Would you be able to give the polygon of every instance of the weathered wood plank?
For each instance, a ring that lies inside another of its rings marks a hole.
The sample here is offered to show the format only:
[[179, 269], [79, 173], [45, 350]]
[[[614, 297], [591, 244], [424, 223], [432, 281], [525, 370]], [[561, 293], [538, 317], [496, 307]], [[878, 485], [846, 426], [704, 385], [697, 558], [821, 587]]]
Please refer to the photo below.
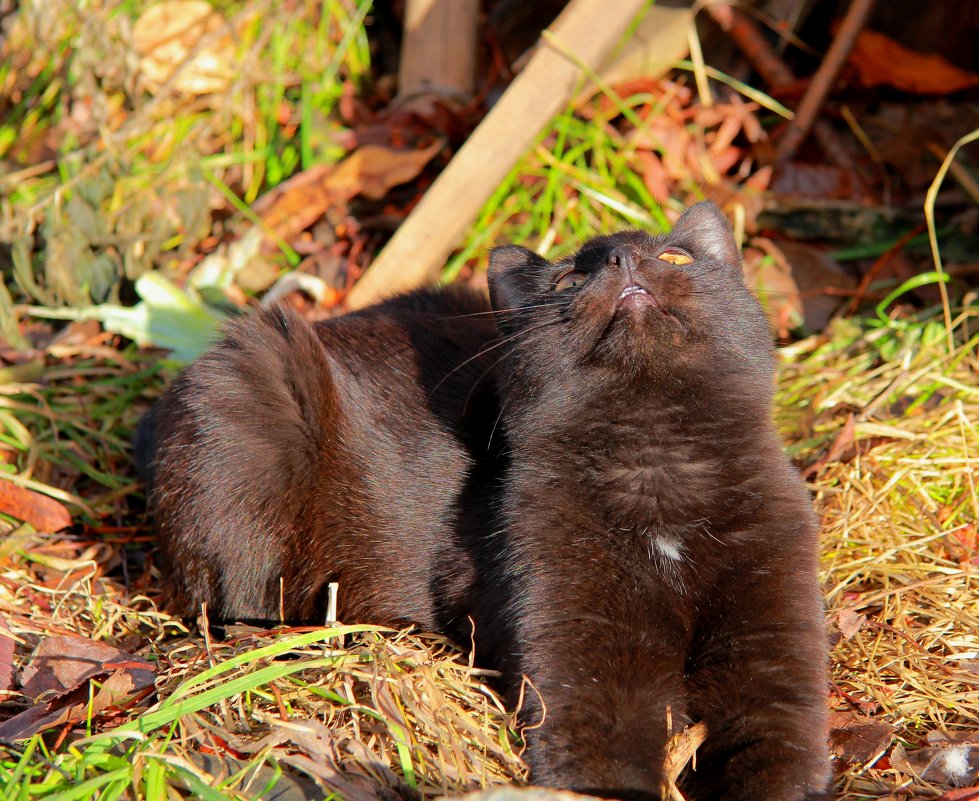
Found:
[[408, 0], [405, 16], [404, 35], [399, 68], [399, 99], [407, 101], [420, 95], [433, 94], [468, 100], [473, 92], [477, 46], [478, 0]]

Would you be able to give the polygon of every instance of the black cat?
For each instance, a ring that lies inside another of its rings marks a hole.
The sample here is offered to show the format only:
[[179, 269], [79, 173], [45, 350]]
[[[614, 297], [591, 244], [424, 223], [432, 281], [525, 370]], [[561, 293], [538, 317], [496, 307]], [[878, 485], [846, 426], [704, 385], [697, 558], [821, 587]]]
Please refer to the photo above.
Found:
[[505, 334], [513, 341], [499, 374], [511, 461], [503, 494], [505, 610], [515, 653], [506, 673], [529, 677], [540, 697], [531, 693], [527, 721], [544, 717], [543, 726], [528, 733], [528, 757], [534, 782], [620, 798], [660, 798], [665, 743], [672, 732], [692, 721], [705, 721], [709, 735], [683, 788], [689, 799], [792, 801], [829, 799], [830, 766], [827, 748], [827, 643], [821, 595], [816, 579], [817, 527], [805, 487], [782, 450], [771, 417], [774, 371], [773, 341], [762, 311], [745, 286], [731, 228], [717, 207], [703, 202], [684, 213], [670, 234], [658, 238], [634, 231], [593, 239], [574, 257], [554, 264], [521, 247], [494, 249], [489, 276], [492, 301]]
[[519, 247], [498, 248], [492, 254], [489, 281], [500, 337], [483, 298], [463, 291], [413, 294], [313, 327], [283, 309], [266, 311], [231, 326], [225, 339], [184, 372], [145, 421], [138, 444], [178, 611], [191, 615], [206, 600], [213, 618], [323, 622], [327, 582], [340, 583], [339, 618], [346, 622], [417, 623], [469, 643], [469, 617], [474, 618], [480, 663], [500, 668], [513, 695], [525, 674], [541, 696], [528, 692], [527, 723], [547, 718], [527, 735], [533, 782], [622, 798], [660, 799], [664, 750], [670, 731], [702, 719], [710, 733], [683, 788], [690, 799], [828, 800], [826, 734], [826, 638], [816, 577], [816, 526], [805, 489], [783, 452], [770, 419], [775, 358], [766, 320], [745, 287], [731, 228], [715, 206], [701, 203], [688, 211], [665, 238], [632, 231], [591, 241], [573, 258], [554, 265]]

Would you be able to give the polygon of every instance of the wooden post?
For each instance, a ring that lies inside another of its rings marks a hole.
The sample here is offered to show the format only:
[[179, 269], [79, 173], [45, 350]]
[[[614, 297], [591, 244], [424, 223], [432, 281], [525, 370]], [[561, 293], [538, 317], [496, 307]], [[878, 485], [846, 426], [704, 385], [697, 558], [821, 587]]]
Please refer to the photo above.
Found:
[[[354, 310], [385, 296], [433, 282], [464, 231], [518, 159], [528, 149], [545, 125], [569, 102], [583, 75], [579, 63], [598, 70], [648, 0], [572, 0], [550, 28], [556, 47], [544, 39], [522, 71], [421, 200], [374, 263], [351, 290], [346, 303]], [[557, 49], [574, 54], [575, 62]]]
[[419, 95], [438, 95], [466, 101], [472, 96], [475, 74], [475, 62], [477, 47], [478, 0], [408, 0], [405, 15], [404, 34], [399, 71], [399, 99], [410, 102]]

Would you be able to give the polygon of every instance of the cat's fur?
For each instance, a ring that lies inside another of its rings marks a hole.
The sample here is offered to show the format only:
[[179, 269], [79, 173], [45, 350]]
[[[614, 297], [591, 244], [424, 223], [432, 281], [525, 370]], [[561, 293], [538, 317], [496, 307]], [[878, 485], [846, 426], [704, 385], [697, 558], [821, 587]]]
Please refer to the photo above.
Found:
[[[516, 655], [507, 673], [528, 675], [535, 688], [526, 719], [545, 718], [542, 726], [527, 733], [533, 781], [621, 798], [660, 798], [665, 743], [671, 734], [692, 721], [705, 721], [709, 735], [684, 786], [688, 798], [733, 801], [815, 801], [829, 798], [826, 696], [827, 639], [816, 573], [817, 527], [806, 490], [784, 453], [771, 419], [774, 372], [774, 345], [762, 311], [745, 286], [731, 228], [715, 205], [703, 202], [687, 211], [666, 237], [627, 232], [592, 240], [573, 258], [553, 265], [522, 247], [494, 250], [489, 277], [493, 306], [517, 311], [500, 314], [500, 325], [514, 345], [499, 374], [511, 460], [504, 496], [506, 610]], [[666, 249], [684, 250], [693, 262], [679, 267], [656, 258]], [[568, 270], [579, 272], [578, 286], [555, 289]]]
[[497, 413], [491, 370], [492, 353], [482, 354], [497, 334], [486, 299], [475, 293], [454, 289], [413, 294], [313, 326], [283, 307], [267, 309], [230, 324], [223, 339], [180, 375], [140, 426], [136, 444], [176, 611], [194, 616], [206, 602], [211, 620], [294, 621], [324, 622], [329, 581], [339, 583], [338, 619], [393, 625], [411, 622], [436, 630], [470, 629], [461, 597], [472, 582], [470, 532], [476, 509], [486, 509], [484, 469], [497, 456], [488, 449]]

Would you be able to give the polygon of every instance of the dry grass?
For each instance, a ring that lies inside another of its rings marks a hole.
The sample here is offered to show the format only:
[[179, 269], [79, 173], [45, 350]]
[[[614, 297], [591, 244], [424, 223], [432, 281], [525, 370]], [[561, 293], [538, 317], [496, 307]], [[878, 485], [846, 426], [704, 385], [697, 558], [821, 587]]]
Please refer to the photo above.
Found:
[[[834, 458], [818, 468], [814, 488], [824, 527], [824, 578], [831, 625], [839, 640], [833, 652], [833, 707], [863, 714], [894, 726], [894, 740], [885, 736], [879, 749], [872, 746], [844, 771], [840, 785], [839, 799], [864, 799], [908, 796], [930, 798], [941, 794], [943, 782], [927, 781], [891, 763], [891, 746], [899, 741], [909, 751], [925, 744], [927, 733], [979, 732], [979, 552], [976, 535], [979, 507], [974, 474], [979, 455], [979, 365], [976, 329], [976, 307], [961, 312], [956, 322], [956, 348], [949, 353], [938, 324], [892, 323], [852, 339], [852, 325], [841, 321], [831, 342], [814, 338], [792, 348], [783, 376], [781, 420], [796, 442], [796, 454], [804, 464], [829, 451]], [[852, 414], [852, 441], [846, 422]]]

